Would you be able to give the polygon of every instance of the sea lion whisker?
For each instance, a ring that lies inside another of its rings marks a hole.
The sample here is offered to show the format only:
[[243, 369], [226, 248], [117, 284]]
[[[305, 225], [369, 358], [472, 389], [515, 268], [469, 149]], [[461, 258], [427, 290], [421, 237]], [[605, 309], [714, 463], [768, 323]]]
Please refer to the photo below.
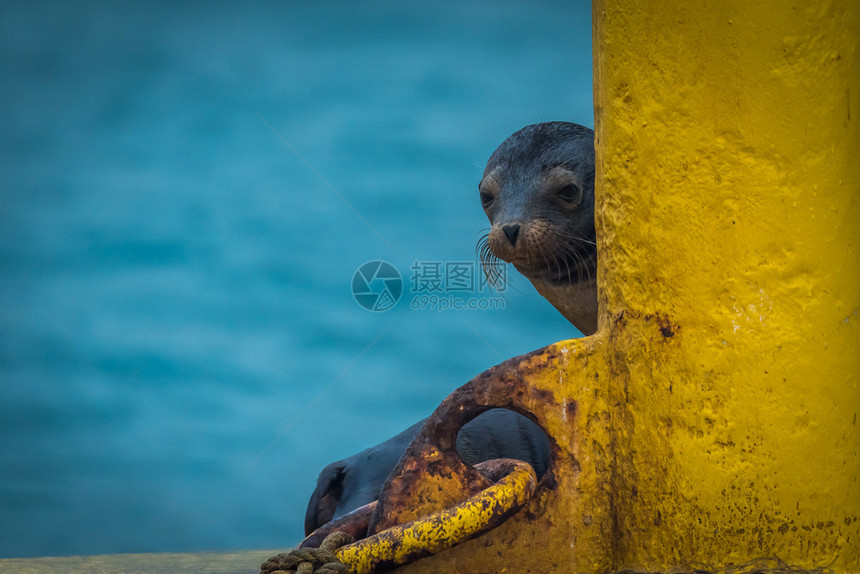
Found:
[[[572, 323], [586, 334], [594, 333], [597, 323], [597, 296], [594, 278], [596, 261], [596, 238], [593, 220], [594, 132], [588, 128], [565, 122], [548, 122], [525, 127], [511, 136], [497, 148], [488, 160], [481, 186], [483, 208], [492, 226], [485, 239], [487, 248], [492, 255], [514, 264], [517, 270], [527, 277], [542, 295]], [[546, 187], [560, 176], [555, 169], [574, 173], [579, 182], [584, 199], [577, 204], [564, 206], [555, 201], [558, 196], [545, 193]], [[486, 267], [491, 259], [487, 254], [481, 261]], [[561, 166], [547, 171], [546, 166]]]
[[566, 273], [567, 277], [567, 283], [569, 284], [573, 283], [570, 266], [567, 261], [566, 253], [567, 247], [566, 245], [560, 245], [561, 249], [557, 249], [552, 252], [553, 265], [557, 271], [557, 275], [560, 277]]
[[479, 242], [482, 239], [486, 239], [489, 235], [490, 230], [491, 232], [491, 228], [483, 228], [475, 232], [476, 236], [477, 235], [481, 234], [481, 238], [478, 239]]
[[476, 248], [482, 271], [487, 279], [487, 283], [498, 291], [504, 290], [505, 282], [501, 269], [502, 260], [493, 254], [488, 242], [489, 233], [482, 236], [478, 241]]
[[477, 241], [475, 247], [476, 257], [483, 261], [484, 255], [484, 251], [489, 248], [488, 241], [489, 234], [485, 232]]
[[557, 234], [558, 237], [562, 239], [575, 241], [576, 243], [583, 244], [587, 245], [591, 247], [596, 247], [596, 241], [578, 234], [563, 231], [559, 231]]
[[581, 243], [587, 244], [592, 246], [596, 246], [596, 241], [590, 239], [578, 234], [571, 233], [559, 232], [558, 236], [568, 239], [573, 239]]
[[592, 248], [593, 242], [579, 236], [567, 233], [566, 238], [570, 240], [566, 242], [559, 242], [559, 247], [565, 251], [567, 257], [572, 258], [576, 260], [577, 276], [581, 278], [584, 275], [590, 279], [591, 269], [596, 261], [596, 251]]
[[572, 256], [576, 261], [577, 275], [581, 284], [584, 274], [589, 283], [592, 279], [591, 274], [590, 258], [584, 256], [577, 246], [573, 245], [568, 247]]
[[574, 281], [572, 274], [572, 270], [568, 257], [562, 257], [562, 260], [565, 264], [567, 271], [568, 283], [576, 283], [577, 287], [579, 287], [579, 275], [578, 273], [580, 257], [577, 251], [574, 247], [565, 245], [563, 248], [563, 254], [571, 254], [576, 264], [574, 266], [577, 270], [576, 276], [578, 280]]

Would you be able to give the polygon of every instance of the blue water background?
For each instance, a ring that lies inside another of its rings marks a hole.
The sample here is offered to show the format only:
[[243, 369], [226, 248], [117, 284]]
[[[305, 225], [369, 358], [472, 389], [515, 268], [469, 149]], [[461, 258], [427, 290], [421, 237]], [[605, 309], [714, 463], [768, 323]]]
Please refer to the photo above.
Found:
[[[487, 225], [475, 189], [487, 157], [506, 136], [528, 123], [561, 119], [592, 125], [590, 7], [588, 1], [393, 1], [348, 2], [283, 0], [267, 2], [4, 2], [0, 8], [0, 186], [0, 557], [99, 553], [278, 548], [301, 539], [304, 506], [322, 466], [387, 438], [430, 412], [450, 391], [499, 361], [578, 334], [524, 279], [512, 278], [503, 310], [434, 312], [409, 309], [410, 267], [414, 261], [474, 261], [474, 244]], [[372, 314], [357, 305], [349, 291], [353, 273], [364, 261], [388, 260], [402, 272], [408, 290], [394, 310]]]

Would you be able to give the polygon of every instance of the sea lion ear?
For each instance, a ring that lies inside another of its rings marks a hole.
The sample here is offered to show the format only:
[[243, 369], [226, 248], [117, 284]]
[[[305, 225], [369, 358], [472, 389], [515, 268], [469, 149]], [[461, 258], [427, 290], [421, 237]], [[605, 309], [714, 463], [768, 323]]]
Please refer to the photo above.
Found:
[[312, 493], [307, 506], [305, 518], [305, 536], [328, 522], [333, 518], [343, 492], [343, 486], [347, 471], [347, 464], [343, 461], [338, 461], [327, 466], [319, 474], [316, 487]]

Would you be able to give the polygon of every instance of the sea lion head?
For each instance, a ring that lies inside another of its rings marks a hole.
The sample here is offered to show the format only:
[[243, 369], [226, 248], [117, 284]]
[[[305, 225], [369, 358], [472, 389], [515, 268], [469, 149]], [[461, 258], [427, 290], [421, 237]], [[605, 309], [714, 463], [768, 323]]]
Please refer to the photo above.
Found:
[[491, 224], [490, 230], [479, 245], [482, 261], [491, 283], [496, 277], [490, 263], [497, 258], [513, 264], [515, 268], [533, 282], [556, 286], [573, 285], [585, 278], [593, 278], [596, 259], [594, 219], [594, 136], [592, 130], [576, 124], [564, 122], [549, 122], [530, 125], [514, 133], [498, 147], [488, 160], [479, 188], [481, 203]]

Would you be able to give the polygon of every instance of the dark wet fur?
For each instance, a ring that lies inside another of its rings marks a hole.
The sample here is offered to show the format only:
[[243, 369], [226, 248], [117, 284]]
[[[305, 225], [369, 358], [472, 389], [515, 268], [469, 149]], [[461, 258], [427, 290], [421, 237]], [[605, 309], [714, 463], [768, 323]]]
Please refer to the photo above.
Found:
[[[561, 285], [570, 285], [593, 279], [596, 267], [596, 243], [594, 237], [589, 238], [570, 233], [566, 235], [559, 235], [563, 244], [563, 249], [552, 255], [534, 252], [530, 257], [543, 270], [545, 279], [551, 283]], [[506, 275], [501, 269], [507, 263], [493, 254], [488, 242], [489, 233], [484, 233], [477, 243], [476, 250], [480, 264], [489, 284], [500, 291], [504, 289]]]
[[[387, 477], [425, 421], [424, 419], [388, 440], [328, 466], [319, 475], [316, 487], [310, 497], [305, 518], [305, 531], [306, 535], [327, 522], [377, 499]], [[465, 425], [458, 434], [456, 442], [458, 452], [465, 462], [472, 465], [488, 460], [499, 458], [514, 458], [531, 463], [539, 477], [548, 469], [550, 458], [549, 441], [540, 427], [522, 415], [505, 409], [493, 409], [480, 415]]]
[[[483, 177], [495, 172], [502, 183], [497, 202], [488, 212], [494, 224], [530, 221], [541, 223], [551, 230], [551, 237], [541, 242], [541, 249], [534, 248], [527, 250], [527, 262], [514, 263], [518, 270], [529, 278], [557, 285], [574, 284], [593, 277], [596, 266], [596, 237], [593, 220], [594, 198], [594, 135], [592, 130], [579, 125], [565, 122], [549, 122], [528, 126], [512, 135], [499, 146], [488, 160]], [[562, 213], [541, 196], [535, 186], [555, 167], [563, 167], [576, 174], [583, 191], [583, 200], [574, 213]], [[498, 269], [501, 259], [494, 254], [488, 241], [489, 233], [479, 239], [476, 249], [489, 283], [497, 286], [499, 276]]]
[[489, 246], [488, 241], [489, 233], [484, 233], [478, 241], [476, 245], [476, 253], [480, 262], [482, 270], [487, 280], [487, 283], [499, 291], [503, 291], [506, 283], [506, 274], [501, 270], [506, 264], [506, 262], [495, 256]]

